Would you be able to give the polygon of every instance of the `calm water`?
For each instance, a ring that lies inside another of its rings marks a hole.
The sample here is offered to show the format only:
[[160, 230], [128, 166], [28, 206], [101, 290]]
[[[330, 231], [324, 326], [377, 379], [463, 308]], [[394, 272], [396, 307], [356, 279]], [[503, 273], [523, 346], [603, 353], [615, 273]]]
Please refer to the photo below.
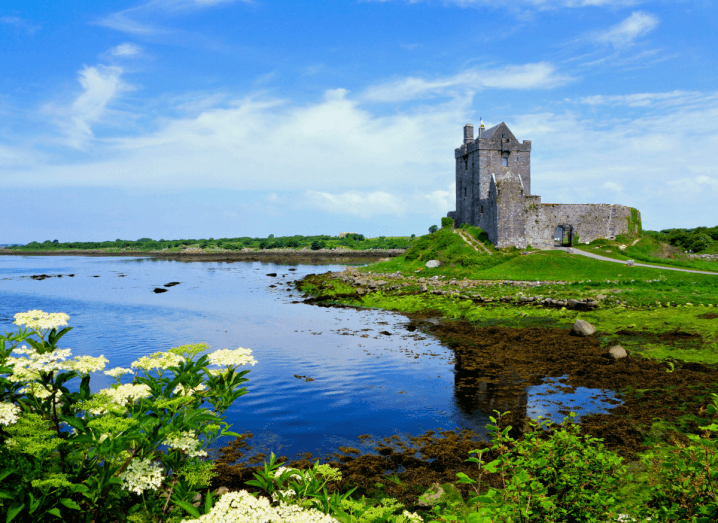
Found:
[[[208, 342], [213, 349], [249, 347], [258, 362], [247, 376], [249, 393], [238, 399], [226, 415], [235, 432], [253, 432], [255, 450], [290, 456], [307, 451], [317, 455], [335, 451], [340, 445], [369, 450], [356, 436], [368, 433], [375, 438], [406, 434], [417, 435], [431, 429], [469, 428], [483, 434], [492, 409], [511, 410], [524, 407], [531, 417], [542, 415], [560, 422], [559, 403], [582, 406], [581, 414], [600, 410], [592, 401], [599, 391], [581, 388], [573, 394], [544, 395], [549, 386], [529, 387], [518, 398], [483, 390], [475, 398], [457, 397], [454, 384], [460, 377], [450, 350], [419, 331], [407, 332], [405, 316], [384, 311], [325, 308], [291, 302], [300, 299], [289, 283], [309, 273], [342, 270], [343, 266], [281, 265], [243, 262], [221, 263], [167, 261], [144, 258], [34, 257], [0, 257], [0, 329], [13, 332], [13, 314], [33, 309], [68, 313], [73, 330], [62, 339], [61, 348], [73, 348], [73, 355], [103, 355], [110, 360], [108, 367], [128, 366], [140, 356], [188, 343]], [[100, 373], [93, 376], [93, 390], [109, 387], [114, 380]], [[157, 295], [152, 290], [172, 281], [181, 283]], [[39, 281], [29, 277], [41, 274], [57, 276]]]

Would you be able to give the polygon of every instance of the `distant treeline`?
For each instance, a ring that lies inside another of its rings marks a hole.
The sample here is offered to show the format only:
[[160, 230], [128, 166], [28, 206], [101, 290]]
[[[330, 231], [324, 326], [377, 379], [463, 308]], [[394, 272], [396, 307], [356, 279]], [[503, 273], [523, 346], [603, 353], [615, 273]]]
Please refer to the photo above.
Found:
[[666, 229], [659, 231], [643, 231], [647, 234], [678, 248], [695, 252], [705, 251], [711, 248], [718, 242], [718, 226], [712, 227], [699, 227], [692, 229]]
[[314, 250], [325, 249], [333, 249], [342, 247], [357, 250], [380, 249], [405, 249], [411, 247], [414, 237], [390, 237], [366, 238], [363, 234], [351, 233], [344, 237], [335, 237], [326, 235], [308, 236], [297, 235], [293, 236], [277, 237], [270, 235], [266, 238], [240, 237], [236, 238], [204, 239], [154, 240], [150, 238], [141, 238], [135, 241], [118, 239], [114, 241], [96, 242], [61, 242], [57, 240], [38, 242], [34, 241], [22, 246], [13, 246], [11, 250], [26, 251], [99, 250], [153, 251], [170, 250], [181, 250], [188, 248], [232, 250], [240, 250], [244, 248], [263, 249], [279, 249], [286, 248], [299, 249], [306, 248]]

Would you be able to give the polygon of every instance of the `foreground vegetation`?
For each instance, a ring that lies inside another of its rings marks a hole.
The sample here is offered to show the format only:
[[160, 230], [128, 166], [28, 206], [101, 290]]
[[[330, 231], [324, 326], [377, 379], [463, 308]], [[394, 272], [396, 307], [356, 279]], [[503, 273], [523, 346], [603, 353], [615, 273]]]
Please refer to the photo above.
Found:
[[363, 234], [351, 233], [343, 237], [335, 237], [326, 235], [306, 236], [297, 235], [293, 236], [277, 237], [270, 235], [266, 238], [251, 237], [165, 240], [155, 240], [148, 238], [142, 238], [136, 241], [118, 239], [114, 241], [96, 242], [62, 242], [47, 240], [43, 242], [31, 242], [25, 245], [8, 247], [9, 250], [17, 252], [43, 252], [85, 250], [108, 252], [154, 252], [158, 251], [179, 252], [190, 249], [217, 252], [237, 251], [244, 249], [308, 249], [312, 250], [331, 249], [371, 250], [405, 249], [411, 247], [414, 237], [388, 237], [366, 238]]

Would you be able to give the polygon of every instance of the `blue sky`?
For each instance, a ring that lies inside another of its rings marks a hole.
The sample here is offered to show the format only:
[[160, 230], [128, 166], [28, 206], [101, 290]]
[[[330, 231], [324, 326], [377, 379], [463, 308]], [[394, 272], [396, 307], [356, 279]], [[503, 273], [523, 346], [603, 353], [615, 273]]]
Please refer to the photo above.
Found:
[[713, 0], [658, 1], [622, 0], [412, 0], [308, 2], [256, 0], [26, 1], [0, 7], [0, 179], [3, 189], [0, 243], [53, 239], [64, 241], [115, 239], [225, 237], [360, 232], [371, 236], [422, 233], [454, 207], [454, 148], [461, 144], [463, 124], [483, 118], [487, 127], [505, 120], [519, 140], [532, 140], [532, 191], [546, 203], [618, 203], [639, 208], [645, 229], [718, 225], [718, 10]]

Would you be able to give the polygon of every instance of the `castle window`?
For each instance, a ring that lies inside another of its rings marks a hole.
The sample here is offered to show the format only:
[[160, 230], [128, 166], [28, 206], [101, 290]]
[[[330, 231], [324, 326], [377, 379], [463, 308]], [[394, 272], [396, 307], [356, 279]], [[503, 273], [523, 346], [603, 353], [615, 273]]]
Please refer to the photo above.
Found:
[[516, 162], [519, 162], [519, 156], [517, 153], [516, 158]]
[[464, 188], [464, 196], [465, 200], [467, 196], [467, 190], [468, 189]]
[[502, 138], [505, 139], [506, 138], [505, 133], [502, 133]]
[[481, 214], [483, 214], [483, 206], [481, 206], [480, 209]]
[[502, 164], [504, 167], [508, 167], [508, 159], [507, 157], [503, 157], [502, 160]]

